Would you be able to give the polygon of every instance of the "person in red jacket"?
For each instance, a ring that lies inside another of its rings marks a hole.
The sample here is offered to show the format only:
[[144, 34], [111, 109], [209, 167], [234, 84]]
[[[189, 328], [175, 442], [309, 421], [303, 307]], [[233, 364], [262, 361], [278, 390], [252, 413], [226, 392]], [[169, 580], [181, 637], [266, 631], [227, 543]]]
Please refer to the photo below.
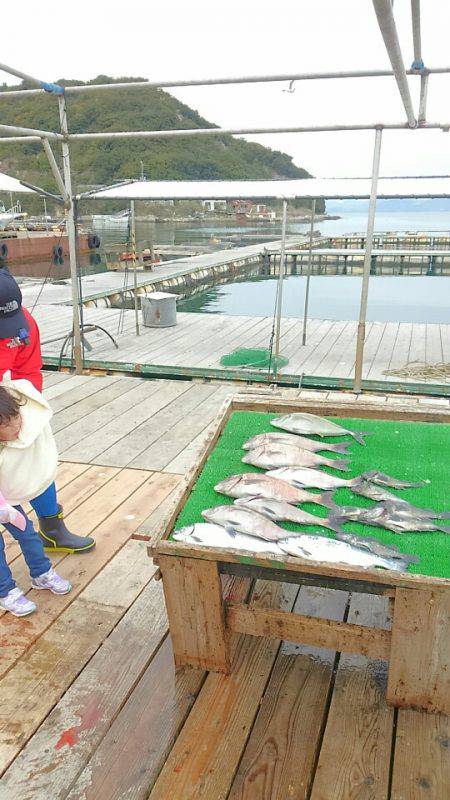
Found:
[[[39, 329], [36, 322], [28, 311], [22, 307], [22, 296], [19, 286], [7, 268], [0, 269], [0, 382], [7, 376], [11, 380], [24, 379], [30, 381], [38, 391], [42, 392], [43, 383], [42, 374], [42, 360]], [[39, 533], [47, 551], [77, 553], [91, 550], [95, 545], [95, 540], [91, 537], [78, 536], [70, 532], [65, 525], [62, 507], [58, 504], [55, 484], [53, 483], [43, 494], [30, 502], [37, 515], [39, 523]]]

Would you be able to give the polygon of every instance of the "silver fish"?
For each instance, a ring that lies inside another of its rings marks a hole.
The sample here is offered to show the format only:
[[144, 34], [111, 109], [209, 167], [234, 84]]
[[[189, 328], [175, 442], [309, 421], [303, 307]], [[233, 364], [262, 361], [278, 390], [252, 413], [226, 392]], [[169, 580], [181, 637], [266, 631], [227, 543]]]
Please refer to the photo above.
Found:
[[249, 472], [231, 476], [218, 483], [214, 488], [218, 492], [234, 498], [249, 496], [258, 496], [281, 500], [295, 505], [308, 502], [326, 506], [335, 510], [336, 506], [332, 498], [332, 493], [328, 492], [317, 494], [291, 486], [284, 481], [269, 477], [265, 474]]
[[360, 548], [365, 549], [376, 555], [386, 558], [400, 559], [411, 564], [418, 564], [420, 559], [416, 556], [400, 552], [398, 547], [391, 545], [386, 545], [373, 537], [365, 537], [345, 531], [336, 532], [336, 538], [339, 540]]
[[251, 552], [276, 554], [280, 555], [284, 554], [275, 542], [269, 542], [253, 536], [249, 536], [228, 530], [221, 526], [209, 523], [196, 523], [196, 524], [185, 526], [173, 532], [172, 536], [174, 540], [184, 542], [188, 544], [196, 544], [214, 547], [243, 550]]
[[312, 452], [327, 451], [333, 452], [344, 455], [348, 455], [349, 442], [335, 443], [334, 444], [313, 440], [303, 436], [277, 431], [257, 434], [244, 443], [243, 450], [251, 450], [261, 446], [280, 444], [297, 447], [304, 450], [308, 450]]
[[328, 436], [339, 436], [350, 435], [361, 445], [366, 444], [363, 437], [370, 434], [360, 432], [356, 432], [345, 428], [327, 419], [308, 413], [292, 413], [280, 417], [271, 421], [272, 425], [292, 433], [309, 435]]
[[380, 502], [388, 502], [393, 508], [395, 505], [397, 513], [412, 517], [435, 519], [449, 519], [449, 514], [445, 512], [441, 513], [436, 512], [432, 509], [426, 509], [414, 506], [406, 500], [395, 495], [382, 487], [373, 484], [365, 480], [363, 480], [351, 487], [353, 492], [358, 495]]
[[339, 512], [333, 516], [333, 520], [341, 522], [351, 520], [366, 524], [384, 528], [395, 533], [412, 532], [428, 532], [439, 531], [450, 534], [450, 527], [436, 525], [432, 519], [418, 516], [409, 515], [403, 511], [403, 513], [396, 513], [397, 506], [386, 503], [382, 503], [369, 508], [351, 507], [345, 506], [341, 507]]
[[242, 459], [242, 461], [264, 469], [272, 469], [284, 466], [302, 466], [316, 468], [322, 466], [326, 466], [343, 471], [349, 471], [348, 460], [340, 459], [330, 459], [310, 451], [284, 445], [269, 445], [256, 448], [249, 451]]
[[334, 521], [335, 517], [331, 519], [322, 518], [302, 510], [283, 501], [258, 497], [244, 497], [235, 500], [235, 505], [253, 510], [267, 517], [275, 522], [280, 521], [284, 521], [293, 522], [302, 525], [316, 525], [320, 527], [328, 528], [334, 531], [341, 531], [339, 524]]
[[206, 509], [202, 512], [203, 518], [210, 522], [220, 525], [229, 530], [261, 538], [270, 541], [278, 541], [279, 539], [286, 538], [287, 533], [283, 529], [276, 525], [270, 520], [262, 515], [248, 509], [237, 507], [233, 505], [222, 505], [214, 508]]
[[352, 479], [346, 479], [317, 470], [308, 468], [296, 467], [282, 467], [266, 472], [267, 476], [285, 481], [298, 488], [318, 488], [326, 490], [332, 490], [345, 487], [355, 490], [354, 488], [365, 481], [360, 476]]
[[302, 559], [320, 562], [337, 563], [358, 566], [364, 568], [372, 568], [376, 567], [396, 571], [406, 571], [409, 563], [397, 558], [385, 558], [370, 552], [366, 549], [354, 546], [345, 542], [323, 536], [316, 536], [305, 534], [297, 537], [292, 537], [279, 541], [279, 547], [288, 554]]

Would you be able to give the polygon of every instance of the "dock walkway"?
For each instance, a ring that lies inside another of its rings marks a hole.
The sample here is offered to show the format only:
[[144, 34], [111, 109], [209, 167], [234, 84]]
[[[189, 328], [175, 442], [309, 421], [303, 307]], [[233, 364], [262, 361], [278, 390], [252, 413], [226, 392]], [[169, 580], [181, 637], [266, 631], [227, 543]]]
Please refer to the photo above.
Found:
[[[84, 314], [85, 322], [101, 325], [117, 338], [119, 350], [100, 332], [89, 333], [86, 337], [94, 349], [85, 353], [86, 366], [92, 368], [152, 374], [189, 376], [230, 377], [220, 363], [220, 357], [239, 347], [268, 347], [273, 323], [272, 317], [254, 317], [178, 312], [178, 323], [175, 327], [159, 329], [141, 327], [141, 335], [136, 337], [134, 312], [109, 309], [86, 308]], [[296, 385], [301, 375], [333, 379], [352, 379], [354, 369], [357, 322], [312, 319], [308, 324], [307, 345], [302, 347], [302, 319], [283, 318], [281, 322], [281, 353], [289, 358], [289, 364], [280, 371], [284, 376], [296, 376]], [[430, 364], [450, 363], [450, 324], [368, 322], [362, 378], [373, 381], [387, 381], [386, 370], [402, 369], [409, 362], [418, 361]], [[71, 308], [67, 306], [48, 306], [39, 304], [33, 312], [41, 328], [45, 362], [57, 365], [63, 338], [71, 328]], [[120, 319], [123, 331], [117, 335]], [[408, 376], [397, 379], [408, 381]]]
[[[161, 582], [145, 549], [186, 471], [190, 467], [230, 386], [174, 381], [146, 381], [113, 375], [103, 378], [55, 373], [45, 376], [46, 395], [55, 412], [53, 423], [62, 462], [58, 473], [59, 493], [72, 529], [97, 537], [97, 549], [82, 556], [54, 556], [59, 572], [73, 582], [73, 593], [60, 597], [38, 593], [38, 612], [25, 620], [1, 615], [0, 712], [1, 800], [296, 800], [443, 800], [450, 796], [450, 717], [409, 710], [394, 710], [385, 704], [386, 662], [244, 635], [235, 640], [234, 670], [229, 677], [187, 668], [174, 670]], [[225, 592], [236, 601], [250, 594], [255, 605], [387, 628], [390, 622], [386, 598], [304, 586], [226, 579]], [[450, 402], [444, 399], [379, 396], [376, 403], [420, 405], [432, 410]], [[7, 550], [14, 573], [25, 590], [31, 586], [15, 543], [8, 539]], [[311, 397], [312, 393], [277, 389], [276, 396]], [[331, 396], [320, 392], [313, 394], [317, 407]]]
[[[153, 270], [140, 270], [137, 274], [137, 286], [141, 289], [149, 285], [155, 285], [205, 270], [210, 271], [235, 264], [244, 267], [258, 262], [265, 249], [279, 250], [281, 241], [273, 241], [223, 250], [192, 257], [163, 262], [155, 265]], [[83, 302], [93, 305], [111, 296], [122, 294], [125, 289], [124, 285], [125, 279], [124, 272], [107, 271], [97, 274], [82, 276], [81, 281]], [[22, 288], [24, 303], [29, 309], [37, 302], [45, 304], [71, 304], [71, 281], [68, 279], [61, 282], [47, 282], [42, 289], [42, 282], [26, 282]], [[293, 247], [305, 239], [303, 234], [287, 237], [288, 246]], [[132, 289], [133, 278], [130, 274], [128, 281], [128, 292]]]

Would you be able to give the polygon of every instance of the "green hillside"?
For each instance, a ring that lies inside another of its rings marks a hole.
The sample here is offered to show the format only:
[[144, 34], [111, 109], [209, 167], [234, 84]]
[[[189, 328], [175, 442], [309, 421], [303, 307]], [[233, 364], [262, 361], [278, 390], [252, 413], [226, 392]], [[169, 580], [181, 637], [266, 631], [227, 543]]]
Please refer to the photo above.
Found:
[[[108, 183], [140, 175], [141, 161], [148, 179], [246, 179], [301, 178], [310, 176], [307, 171], [294, 165], [289, 155], [256, 144], [234, 139], [230, 135], [211, 138], [201, 137], [147, 140], [143, 139], [71, 143], [71, 153], [74, 189]], [[71, 132], [172, 129], [176, 128], [215, 127], [196, 112], [166, 92], [150, 87], [146, 89], [106, 91], [67, 96], [68, 119]], [[4, 123], [49, 130], [59, 131], [57, 98], [47, 95], [1, 98], [1, 115]], [[0, 145], [0, 170], [54, 192], [54, 182], [40, 144], [29, 143], [22, 145]], [[88, 84], [115, 82], [107, 76], [99, 76]], [[2, 86], [1, 90], [29, 88], [24, 81], [19, 87]], [[59, 80], [60, 85], [82, 84], [78, 81]], [[119, 78], [116, 82], [142, 80], [138, 78]]]

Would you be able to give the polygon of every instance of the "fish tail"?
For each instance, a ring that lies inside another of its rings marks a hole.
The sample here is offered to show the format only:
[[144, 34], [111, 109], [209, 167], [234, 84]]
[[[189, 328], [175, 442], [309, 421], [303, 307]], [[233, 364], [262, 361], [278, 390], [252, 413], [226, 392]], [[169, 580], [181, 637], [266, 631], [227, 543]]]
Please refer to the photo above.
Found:
[[316, 502], [334, 511], [339, 511], [339, 506], [335, 503], [333, 499], [334, 495], [334, 491], [327, 491], [315, 496], [318, 498]]
[[328, 459], [327, 461], [329, 466], [335, 469], [342, 471], [350, 471], [349, 460], [347, 459]]
[[371, 432], [353, 431], [349, 431], [350, 435], [361, 445], [365, 445], [366, 443], [363, 437], [371, 435]]
[[402, 557], [398, 558], [397, 557], [388, 559], [391, 565], [391, 569], [401, 572], [407, 572], [409, 567], [411, 563], [417, 563], [416, 557], [411, 557], [407, 555], [402, 555]]
[[344, 516], [340, 516], [338, 514], [334, 515], [329, 515], [327, 520], [323, 520], [324, 525], [326, 523], [326, 527], [333, 531], [339, 536], [345, 535], [345, 532], [341, 529], [341, 524], [346, 521]]
[[349, 455], [348, 449], [351, 443], [349, 442], [343, 442], [341, 443], [330, 444], [326, 449], [339, 454], [347, 456]]
[[450, 534], [450, 527], [448, 526], [437, 526], [436, 529], [443, 533]]
[[441, 520], [450, 519], [450, 512], [440, 512], [442, 513], [437, 513], [434, 518], [437, 519]]

